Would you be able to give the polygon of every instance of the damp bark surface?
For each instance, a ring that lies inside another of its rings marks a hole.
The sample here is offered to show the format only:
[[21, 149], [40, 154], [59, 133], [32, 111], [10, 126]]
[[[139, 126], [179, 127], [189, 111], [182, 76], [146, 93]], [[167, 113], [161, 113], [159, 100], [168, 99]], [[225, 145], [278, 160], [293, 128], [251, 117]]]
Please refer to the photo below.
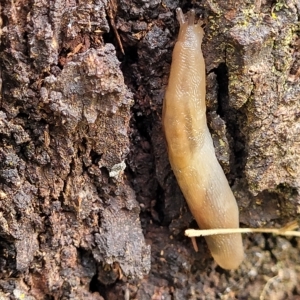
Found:
[[279, 227], [296, 220], [300, 211], [300, 25], [300, 4], [296, 1], [245, 1], [237, 6], [235, 1], [130, 1], [126, 0], [64, 1], [33, 0], [29, 1], [1, 1], [0, 77], [1, 81], [0, 118], [0, 299], [173, 299], [297, 299], [300, 294], [300, 243], [298, 239], [256, 234], [243, 236], [246, 257], [237, 271], [224, 271], [214, 263], [203, 238], [197, 239], [199, 251], [195, 252], [189, 239], [184, 236], [184, 229], [197, 227], [188, 209], [169, 164], [161, 123], [162, 104], [170, 68], [172, 51], [179, 30], [174, 11], [180, 5], [185, 13], [192, 7], [203, 17], [206, 26], [203, 47], [207, 78], [207, 117], [217, 156], [238, 202], [242, 227]]

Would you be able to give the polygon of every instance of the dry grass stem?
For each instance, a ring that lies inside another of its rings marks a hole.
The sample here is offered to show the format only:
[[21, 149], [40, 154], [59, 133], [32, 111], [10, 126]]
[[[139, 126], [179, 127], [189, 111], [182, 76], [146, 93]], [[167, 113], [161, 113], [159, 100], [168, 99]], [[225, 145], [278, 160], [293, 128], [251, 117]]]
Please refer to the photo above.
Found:
[[185, 231], [185, 235], [189, 237], [192, 237], [205, 236], [222, 234], [243, 233], [271, 233], [277, 235], [289, 236], [300, 237], [300, 231], [294, 231], [294, 229], [298, 228], [298, 225], [296, 221], [294, 221], [290, 223], [281, 228], [250, 228], [218, 229], [210, 229], [202, 230], [188, 229]]

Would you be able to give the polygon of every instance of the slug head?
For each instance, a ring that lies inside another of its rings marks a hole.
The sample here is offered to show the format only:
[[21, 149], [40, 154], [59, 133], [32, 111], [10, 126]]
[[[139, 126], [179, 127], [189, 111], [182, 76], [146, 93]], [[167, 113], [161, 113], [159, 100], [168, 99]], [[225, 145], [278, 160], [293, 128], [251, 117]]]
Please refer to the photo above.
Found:
[[195, 10], [190, 10], [187, 17], [187, 21], [186, 19], [181, 9], [182, 8], [177, 8], [176, 11], [177, 19], [180, 25], [180, 29], [178, 37], [178, 41], [183, 43], [184, 48], [195, 48], [201, 46], [202, 40], [204, 35], [204, 31], [202, 27], [201, 28], [202, 22], [199, 20], [195, 25]]

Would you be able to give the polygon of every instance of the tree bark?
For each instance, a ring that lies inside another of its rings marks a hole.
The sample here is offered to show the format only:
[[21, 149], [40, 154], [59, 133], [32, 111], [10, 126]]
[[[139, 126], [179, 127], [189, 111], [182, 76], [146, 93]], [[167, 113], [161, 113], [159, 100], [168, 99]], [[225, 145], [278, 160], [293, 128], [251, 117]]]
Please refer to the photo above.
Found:
[[259, 234], [244, 237], [245, 260], [237, 271], [225, 272], [214, 263], [203, 239], [198, 240], [199, 253], [194, 252], [190, 241], [183, 234], [188, 227], [196, 227], [169, 165], [161, 124], [161, 109], [178, 27], [174, 14], [175, 8], [180, 5], [185, 12], [194, 6], [198, 16], [202, 15], [206, 24], [203, 51], [206, 63], [208, 123], [214, 141], [217, 157], [223, 168], [238, 202], [241, 225], [249, 227], [278, 227], [296, 219], [300, 210], [300, 93], [299, 80], [300, 70], [299, 1], [276, 2], [268, 1], [205, 1], [194, 3], [187, 1], [158, 1], [99, 0], [77, 1], [53, 0], [12, 1], [2, 0], [1, 5], [1, 23], [0, 68], [2, 84], [0, 110], [0, 299], [176, 299], [289, 299], [300, 294], [299, 240]]

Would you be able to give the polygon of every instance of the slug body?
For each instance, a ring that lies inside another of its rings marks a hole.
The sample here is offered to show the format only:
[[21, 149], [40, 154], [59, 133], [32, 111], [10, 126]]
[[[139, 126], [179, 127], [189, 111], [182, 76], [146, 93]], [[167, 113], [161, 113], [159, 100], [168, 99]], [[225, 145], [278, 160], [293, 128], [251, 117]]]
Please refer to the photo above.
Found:
[[[190, 209], [200, 228], [204, 229], [223, 228], [239, 228], [239, 214], [237, 204], [224, 173], [216, 158], [212, 139], [207, 126], [205, 98], [206, 94], [205, 73], [205, 65], [201, 48], [204, 32], [200, 24], [194, 24], [195, 13], [192, 9], [189, 14], [187, 22], [180, 8], [177, 8], [177, 18], [180, 24], [180, 30], [178, 40], [173, 51], [171, 70], [163, 107], [163, 125], [168, 148], [168, 153], [171, 166]], [[206, 241], [214, 259], [223, 269], [236, 269], [242, 261], [244, 256], [241, 234], [229, 234], [227, 235], [215, 235], [206, 237]]]

